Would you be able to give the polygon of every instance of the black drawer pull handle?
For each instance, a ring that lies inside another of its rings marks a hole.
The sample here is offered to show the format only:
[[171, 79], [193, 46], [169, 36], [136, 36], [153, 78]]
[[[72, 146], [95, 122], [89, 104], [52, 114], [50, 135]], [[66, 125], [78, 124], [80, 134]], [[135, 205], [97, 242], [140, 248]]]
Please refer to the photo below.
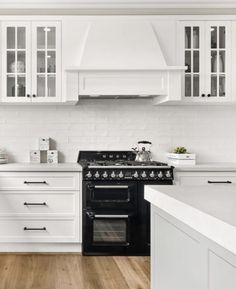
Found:
[[47, 182], [45, 181], [24, 181], [24, 184], [47, 184]]
[[38, 228], [32, 228], [24, 227], [24, 231], [46, 231], [46, 227]]
[[27, 206], [46, 206], [47, 205], [46, 202], [40, 203], [32, 203], [24, 202], [24, 205]]
[[214, 184], [214, 183], [218, 184], [216, 183], [221, 184], [222, 182], [222, 184], [226, 183], [224, 184], [232, 184], [232, 182], [230, 181], [208, 181], [209, 184]]

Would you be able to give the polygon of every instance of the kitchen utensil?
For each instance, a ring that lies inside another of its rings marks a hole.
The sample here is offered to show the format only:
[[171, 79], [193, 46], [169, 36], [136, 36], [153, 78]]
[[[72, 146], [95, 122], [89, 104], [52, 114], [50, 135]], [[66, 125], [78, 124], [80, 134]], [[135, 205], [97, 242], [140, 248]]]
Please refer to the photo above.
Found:
[[151, 152], [150, 150], [152, 143], [148, 141], [139, 141], [136, 148], [133, 148], [133, 149], [136, 154], [136, 156], [135, 161], [140, 162], [150, 162], [151, 160]]

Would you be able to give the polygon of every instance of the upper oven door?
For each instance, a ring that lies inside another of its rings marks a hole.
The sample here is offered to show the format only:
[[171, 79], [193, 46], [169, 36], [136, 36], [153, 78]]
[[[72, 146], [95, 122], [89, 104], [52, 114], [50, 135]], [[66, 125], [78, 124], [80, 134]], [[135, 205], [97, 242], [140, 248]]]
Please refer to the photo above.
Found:
[[101, 208], [110, 209], [129, 209], [134, 210], [137, 206], [137, 186], [135, 182], [85, 182], [84, 206], [87, 208], [97, 209]]

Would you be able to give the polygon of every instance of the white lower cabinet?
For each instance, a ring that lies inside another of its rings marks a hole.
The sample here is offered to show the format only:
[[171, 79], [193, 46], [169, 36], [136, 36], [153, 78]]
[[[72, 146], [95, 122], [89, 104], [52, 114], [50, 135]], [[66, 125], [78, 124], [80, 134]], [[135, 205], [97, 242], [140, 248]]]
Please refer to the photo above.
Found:
[[0, 172], [0, 243], [79, 243], [81, 238], [80, 229], [81, 220], [80, 219], [80, 200], [79, 193], [80, 189], [79, 182], [80, 177], [78, 172]]
[[226, 172], [216, 171], [218, 172], [211, 171], [207, 171], [207, 172], [203, 171], [199, 171], [191, 172], [192, 171], [186, 172], [179, 171], [175, 172], [175, 181], [174, 179], [175, 184], [180, 185], [225, 185], [236, 184], [236, 172]]
[[0, 222], [0, 238], [1, 242], [26, 242], [24, 243], [33, 242], [49, 242], [47, 243], [56, 242], [72, 242], [76, 241], [76, 221], [74, 218], [66, 219], [51, 219], [41, 218], [37, 219], [27, 218], [16, 218], [12, 219], [1, 219]]

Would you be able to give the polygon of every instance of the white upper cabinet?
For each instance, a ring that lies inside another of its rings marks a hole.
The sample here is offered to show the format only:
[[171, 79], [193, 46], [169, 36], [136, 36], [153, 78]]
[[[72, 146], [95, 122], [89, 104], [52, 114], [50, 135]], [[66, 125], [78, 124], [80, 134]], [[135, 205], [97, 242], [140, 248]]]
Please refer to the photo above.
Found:
[[2, 102], [60, 102], [61, 98], [61, 30], [60, 23], [56, 22], [2, 22]]
[[226, 21], [184, 21], [181, 23], [182, 47], [182, 61], [187, 67], [183, 81], [183, 100], [193, 102], [226, 102], [231, 100], [231, 59], [231, 23]]

